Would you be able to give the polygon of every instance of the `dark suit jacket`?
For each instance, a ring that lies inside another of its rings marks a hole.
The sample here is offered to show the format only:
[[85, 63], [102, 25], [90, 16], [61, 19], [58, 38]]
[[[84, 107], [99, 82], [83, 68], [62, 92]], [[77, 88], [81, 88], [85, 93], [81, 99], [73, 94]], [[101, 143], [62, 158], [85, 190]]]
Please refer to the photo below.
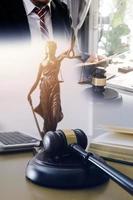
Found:
[[[24, 6], [22, 0], [0, 0], [0, 38], [23, 39], [23, 38], [27, 39], [30, 39], [30, 31], [28, 22]], [[64, 36], [65, 35], [69, 36], [71, 32], [71, 20], [69, 16], [69, 12], [66, 5], [58, 0], [52, 0], [51, 7], [52, 24], [53, 28], [53, 32], [55, 36], [58, 35]]]

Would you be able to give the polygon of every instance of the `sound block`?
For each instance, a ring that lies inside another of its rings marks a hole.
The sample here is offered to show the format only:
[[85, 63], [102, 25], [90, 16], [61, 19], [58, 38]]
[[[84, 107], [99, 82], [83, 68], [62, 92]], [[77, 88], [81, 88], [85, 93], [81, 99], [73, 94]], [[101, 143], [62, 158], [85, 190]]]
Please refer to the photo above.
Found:
[[95, 102], [101, 102], [114, 103], [112, 102], [117, 103], [122, 103], [122, 96], [120, 95], [119, 94], [117, 91], [111, 88], [107, 88], [107, 86], [104, 91], [100, 92], [102, 91], [97, 91], [92, 87], [90, 88], [85, 89], [84, 93], [86, 97], [87, 96], [90, 100], [90, 98]]
[[[49, 158], [42, 150], [40, 153], [36, 154], [36, 156], [31, 160], [29, 162], [26, 169], [26, 178], [32, 182], [41, 186], [57, 188], [69, 188], [67, 189], [74, 188], [79, 188], [94, 187], [102, 184], [108, 181], [109, 179], [108, 175], [107, 175], [101, 170], [97, 167], [90, 163], [90, 165], [89, 166], [82, 163], [79, 159], [74, 156], [70, 155], [69, 156], [67, 155], [60, 158], [59, 157], [53, 158]], [[99, 158], [102, 162], [106, 162], [103, 159]]]

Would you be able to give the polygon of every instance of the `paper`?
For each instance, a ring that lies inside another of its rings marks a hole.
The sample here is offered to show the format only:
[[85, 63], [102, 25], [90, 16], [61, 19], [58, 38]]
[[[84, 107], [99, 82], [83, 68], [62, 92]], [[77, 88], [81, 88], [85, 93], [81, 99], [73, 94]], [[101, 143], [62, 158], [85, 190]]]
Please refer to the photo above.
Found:
[[133, 136], [133, 128], [117, 127], [115, 126], [104, 126], [104, 129], [108, 130], [114, 133], [128, 134], [132, 134]]
[[133, 72], [130, 72], [126, 74], [119, 75], [107, 81], [107, 85], [115, 88], [121, 89], [126, 91], [133, 92]]
[[112, 133], [111, 133], [105, 133], [103, 134], [92, 140], [92, 141], [89, 146], [89, 151], [91, 151], [99, 155], [107, 158], [110, 159], [110, 158], [117, 161], [123, 161], [127, 163], [133, 163], [133, 135], [131, 134]]
[[117, 134], [113, 133], [105, 133], [101, 135], [92, 141], [94, 143], [104, 144], [109, 145], [116, 146], [131, 147], [133, 148], [133, 135], [129, 134], [131, 135], [127, 135], [118, 133]]

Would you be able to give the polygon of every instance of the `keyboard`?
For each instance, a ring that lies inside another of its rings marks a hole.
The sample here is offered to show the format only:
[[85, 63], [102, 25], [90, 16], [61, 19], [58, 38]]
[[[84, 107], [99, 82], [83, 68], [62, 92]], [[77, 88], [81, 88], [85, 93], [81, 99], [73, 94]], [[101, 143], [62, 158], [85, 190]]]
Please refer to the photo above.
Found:
[[22, 133], [18, 132], [0, 132], [0, 152], [17, 151], [31, 150], [34, 148], [32, 147], [38, 146], [40, 145], [40, 141], [37, 139]]

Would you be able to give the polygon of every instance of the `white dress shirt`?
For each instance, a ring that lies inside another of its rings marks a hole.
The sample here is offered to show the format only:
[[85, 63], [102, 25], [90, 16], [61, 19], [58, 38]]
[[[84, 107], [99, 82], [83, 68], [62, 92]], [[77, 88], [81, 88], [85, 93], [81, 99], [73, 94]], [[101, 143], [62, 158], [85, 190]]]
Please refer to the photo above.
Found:
[[[37, 39], [37, 41], [42, 40], [42, 35], [40, 27], [40, 19], [38, 15], [33, 12], [33, 10], [36, 6], [30, 1], [32, 0], [23, 0], [24, 5], [26, 12], [27, 16], [30, 29], [31, 35], [31, 39], [32, 41], [36, 41]], [[51, 14], [51, 3], [48, 4], [50, 12], [47, 13], [45, 17], [45, 24], [48, 30], [49, 35], [49, 39], [53, 39], [53, 31], [52, 27]]]

